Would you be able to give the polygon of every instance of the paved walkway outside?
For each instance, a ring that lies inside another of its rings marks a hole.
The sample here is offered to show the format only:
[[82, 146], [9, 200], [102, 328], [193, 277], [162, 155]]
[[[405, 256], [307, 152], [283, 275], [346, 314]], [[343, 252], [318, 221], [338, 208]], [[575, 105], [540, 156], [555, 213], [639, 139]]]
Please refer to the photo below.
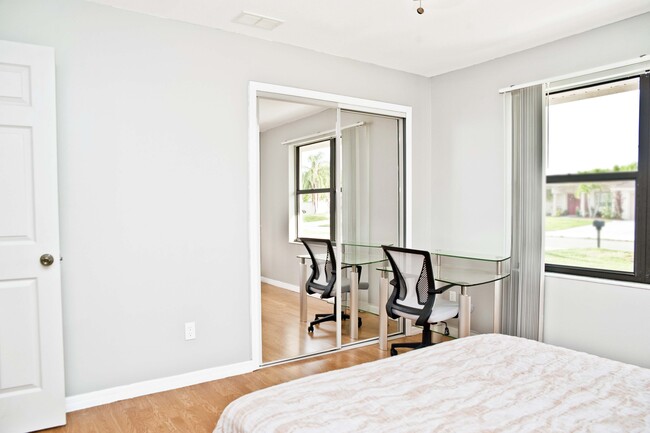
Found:
[[[550, 250], [576, 248], [593, 248], [597, 247], [597, 229], [590, 225], [568, 229], [546, 232], [545, 249]], [[601, 248], [624, 251], [634, 251], [634, 221], [606, 221], [604, 226], [601, 230]]]

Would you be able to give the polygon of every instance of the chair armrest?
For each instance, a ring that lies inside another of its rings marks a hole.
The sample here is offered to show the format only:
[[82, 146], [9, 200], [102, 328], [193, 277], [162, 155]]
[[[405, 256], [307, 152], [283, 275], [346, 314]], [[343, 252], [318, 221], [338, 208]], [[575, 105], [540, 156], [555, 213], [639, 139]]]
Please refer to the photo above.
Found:
[[362, 266], [360, 265], [342, 265], [341, 269], [351, 268], [354, 266], [356, 269], [358, 275], [358, 279], [360, 282], [361, 278]]
[[451, 284], [444, 286], [434, 290], [433, 293], [437, 294], [441, 294], [443, 293], [452, 287], [457, 286], [457, 284]]
[[[433, 307], [435, 300], [435, 296], [429, 296], [416, 322], [416, 325], [421, 326], [427, 323]], [[430, 292], [432, 294], [442, 294], [450, 288], [457, 285], [455, 284], [450, 284], [437, 289]]]

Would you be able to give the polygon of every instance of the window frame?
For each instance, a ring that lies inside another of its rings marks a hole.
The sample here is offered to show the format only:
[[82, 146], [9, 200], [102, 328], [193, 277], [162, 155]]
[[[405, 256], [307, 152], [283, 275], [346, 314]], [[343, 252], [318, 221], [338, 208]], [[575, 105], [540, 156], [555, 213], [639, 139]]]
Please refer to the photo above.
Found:
[[[294, 153], [294, 179], [295, 189], [294, 194], [295, 198], [294, 209], [296, 241], [300, 239], [301, 235], [299, 231], [300, 227], [300, 201], [301, 195], [326, 193], [330, 193], [330, 233], [329, 240], [335, 243], [336, 225], [336, 137], [325, 137], [295, 146]], [[329, 188], [309, 189], [301, 189], [301, 169], [300, 149], [306, 147], [326, 142], [329, 141], [330, 155], [330, 183]]]
[[650, 201], [650, 75], [647, 71], [641, 74], [635, 74], [611, 80], [549, 92], [548, 95], [615, 82], [639, 77], [639, 145], [637, 171], [554, 175], [546, 175], [546, 184], [629, 180], [635, 180], [635, 222], [634, 245], [634, 272], [629, 272], [544, 263], [546, 272], [590, 277], [614, 280], [650, 283], [650, 224], [647, 206]]

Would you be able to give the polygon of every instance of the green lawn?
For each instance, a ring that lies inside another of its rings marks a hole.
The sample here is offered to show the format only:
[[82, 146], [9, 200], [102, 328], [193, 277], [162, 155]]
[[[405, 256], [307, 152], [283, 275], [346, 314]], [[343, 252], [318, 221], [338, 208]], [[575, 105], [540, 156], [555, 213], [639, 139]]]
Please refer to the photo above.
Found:
[[629, 251], [619, 251], [600, 248], [586, 248], [584, 249], [571, 249], [546, 251], [545, 256], [547, 264], [555, 264], [591, 268], [611, 270], [633, 272], [633, 252]]
[[312, 215], [303, 215], [302, 218], [304, 222], [313, 222], [320, 221], [328, 219], [328, 216], [324, 215], [314, 214]]
[[564, 217], [553, 217], [547, 216], [545, 223], [545, 231], [552, 231], [563, 230], [578, 227], [592, 225], [594, 218]]

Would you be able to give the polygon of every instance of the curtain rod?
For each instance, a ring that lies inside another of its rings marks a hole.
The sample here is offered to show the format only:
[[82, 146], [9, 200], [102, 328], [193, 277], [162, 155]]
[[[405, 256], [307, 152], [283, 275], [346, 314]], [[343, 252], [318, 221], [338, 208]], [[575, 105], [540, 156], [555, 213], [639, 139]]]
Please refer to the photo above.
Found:
[[[283, 145], [287, 145], [296, 143], [323, 136], [331, 135], [336, 133], [336, 129], [331, 129], [333, 130], [329, 130], [309, 135], [293, 139], [287, 140], [280, 143]], [[341, 131], [352, 128], [364, 125], [367, 123], [362, 121], [353, 124], [342, 127]]]
[[569, 79], [577, 78], [591, 74], [602, 73], [611, 70], [627, 67], [631, 67], [635, 65], [639, 65], [638, 72], [642, 71], [649, 65], [644, 65], [644, 63], [650, 63], [650, 58], [644, 54], [636, 58], [632, 59], [607, 65], [590, 69], [549, 78], [511, 86], [505, 88], [499, 89], [499, 94], [507, 93], [516, 90], [537, 85], [556, 82]]

